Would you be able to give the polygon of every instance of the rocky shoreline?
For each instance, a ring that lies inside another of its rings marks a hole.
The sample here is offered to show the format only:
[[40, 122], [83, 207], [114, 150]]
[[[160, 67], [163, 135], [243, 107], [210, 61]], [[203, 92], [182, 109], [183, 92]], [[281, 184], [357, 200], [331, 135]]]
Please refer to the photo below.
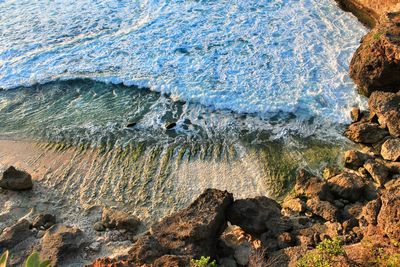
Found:
[[[396, 0], [379, 1], [367, 0], [336, 0], [345, 9], [351, 11], [362, 21], [373, 28], [363, 39], [351, 62], [350, 75], [357, 85], [360, 93], [368, 97], [369, 110], [353, 109], [351, 113], [353, 121], [344, 134], [351, 140], [359, 144], [359, 149], [345, 152], [343, 166], [333, 166], [325, 169], [323, 177], [317, 177], [304, 170], [300, 171], [293, 190], [281, 204], [264, 196], [246, 199], [235, 199], [231, 193], [209, 188], [195, 200], [190, 206], [155, 223], [142, 234], [141, 221], [133, 215], [106, 207], [91, 207], [84, 211], [75, 211], [80, 216], [89, 216], [88, 228], [84, 230], [69, 226], [65, 215], [56, 214], [57, 204], [47, 206], [53, 209], [49, 212], [33, 212], [10, 226], [5, 224], [14, 220], [19, 208], [9, 198], [19, 198], [23, 201], [33, 200], [33, 194], [47, 195], [26, 172], [10, 167], [3, 174], [0, 181], [0, 200], [10, 205], [8, 213], [3, 213], [0, 223], [0, 252], [7, 249], [11, 252], [11, 266], [20, 266], [29, 252], [39, 251], [43, 260], [49, 258], [54, 266], [75, 266], [82, 262], [93, 261], [89, 266], [212, 266], [211, 261], [215, 259], [218, 266], [400, 266], [400, 7], [400, 2]], [[208, 265], [200, 265], [195, 259], [211, 257]], [[100, 250], [105, 254], [114, 256], [96, 259]], [[113, 251], [104, 248], [113, 246], [121, 248]], [[73, 212], [67, 216], [75, 216]]]

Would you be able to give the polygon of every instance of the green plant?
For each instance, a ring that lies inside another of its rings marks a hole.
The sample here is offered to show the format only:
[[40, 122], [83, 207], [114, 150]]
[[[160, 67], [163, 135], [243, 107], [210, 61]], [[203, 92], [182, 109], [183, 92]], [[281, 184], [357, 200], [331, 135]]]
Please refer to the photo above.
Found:
[[337, 256], [346, 255], [343, 246], [342, 241], [337, 237], [333, 239], [325, 239], [320, 243], [317, 246], [315, 250], [309, 252], [299, 259], [297, 263], [297, 267], [331, 267], [335, 266], [335, 257]]
[[1, 256], [0, 259], [0, 267], [6, 267], [8, 256], [9, 253], [7, 249]]
[[202, 257], [198, 260], [195, 259], [191, 259], [191, 262], [194, 266], [199, 267], [217, 267], [216, 261], [215, 260], [211, 261], [210, 257], [200, 256]]
[[49, 260], [46, 260], [42, 262], [40, 260], [39, 255], [37, 252], [33, 252], [27, 259], [25, 265], [25, 267], [50, 267], [51, 265]]

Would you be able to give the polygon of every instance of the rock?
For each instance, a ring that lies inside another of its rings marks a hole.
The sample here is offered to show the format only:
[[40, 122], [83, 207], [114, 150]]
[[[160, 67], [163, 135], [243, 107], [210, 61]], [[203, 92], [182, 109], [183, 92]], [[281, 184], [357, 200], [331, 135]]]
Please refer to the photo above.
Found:
[[24, 171], [21, 171], [14, 168], [16, 167], [10, 166], [7, 170], [3, 172], [3, 175], [1, 180], [0, 181], [0, 187], [6, 189], [18, 191], [31, 189], [33, 186], [31, 175]]
[[400, 242], [400, 229], [399, 225], [400, 221], [400, 179], [396, 179], [398, 180], [393, 180], [385, 186], [387, 190], [382, 194], [381, 199], [382, 203], [380, 211], [378, 217], [378, 224], [389, 238], [396, 241], [396, 242]]
[[219, 265], [217, 266], [226, 267], [237, 267], [237, 264], [235, 260], [231, 258], [225, 257], [226, 258], [222, 258], [219, 262]]
[[330, 193], [328, 184], [325, 181], [313, 176], [306, 171], [304, 170], [300, 170], [299, 174], [296, 179], [295, 188], [295, 192], [299, 195], [303, 195], [307, 197], [312, 197], [317, 196], [321, 199], [324, 200], [328, 200], [332, 198]]
[[358, 122], [361, 118], [361, 112], [359, 108], [357, 107], [353, 107], [350, 113], [351, 118], [353, 122]]
[[345, 152], [344, 157], [344, 164], [346, 168], [351, 168], [349, 169], [357, 170], [364, 165], [364, 163], [368, 160], [373, 158], [374, 157], [369, 154], [354, 150], [349, 150]]
[[277, 202], [273, 200], [266, 197], [255, 197], [257, 198], [241, 199], [237, 200], [228, 208], [227, 213], [227, 217], [228, 221], [235, 225], [239, 226], [246, 232], [252, 234], [260, 234], [267, 231], [272, 230], [277, 230], [276, 228], [280, 225], [281, 219], [281, 208]]
[[102, 222], [97, 222], [93, 225], [93, 229], [96, 231], [101, 232], [106, 230], [106, 228]]
[[56, 219], [54, 215], [50, 214], [40, 214], [34, 218], [32, 222], [32, 227], [37, 228], [44, 227], [42, 228], [47, 229], [49, 228], [56, 223]]
[[39, 230], [36, 235], [37, 238], [41, 238], [45, 235], [45, 231], [43, 230]]
[[317, 197], [316, 197], [309, 199], [307, 202], [307, 206], [315, 215], [319, 216], [328, 221], [338, 221], [339, 217], [339, 210], [333, 205], [330, 202], [321, 200]]
[[350, 125], [346, 131], [345, 131], [344, 135], [351, 140], [357, 143], [361, 143], [370, 144], [377, 143], [383, 139], [384, 137], [388, 135], [387, 131], [379, 127], [379, 125], [375, 123], [362, 122], [358, 122]]
[[400, 78], [400, 43], [398, 39], [400, 36], [400, 27], [397, 26], [400, 20], [400, 13], [388, 13], [386, 16], [381, 18], [379, 24], [362, 39], [361, 44], [353, 56], [350, 65], [350, 75], [358, 87], [360, 93], [364, 95], [368, 96], [373, 92], [378, 90], [396, 92], [399, 90]]
[[94, 252], [99, 252], [101, 248], [101, 245], [103, 245], [99, 242], [92, 242], [94, 243], [90, 244], [89, 249]]
[[54, 224], [51, 228], [47, 230], [42, 240], [41, 247], [41, 259], [49, 259], [54, 267], [65, 262], [68, 257], [77, 257], [76, 253], [80, 246], [82, 241], [83, 235], [82, 231], [75, 227], [71, 227], [61, 224]]
[[369, 225], [377, 225], [377, 218], [382, 204], [381, 199], [378, 198], [367, 203], [363, 208], [359, 219], [360, 227], [366, 227]]
[[174, 122], [170, 122], [172, 123], [167, 123], [165, 124], [165, 128], [166, 130], [170, 130], [176, 127], [177, 124]]
[[384, 142], [381, 148], [381, 154], [384, 159], [392, 161], [399, 161], [400, 157], [400, 139], [398, 138], [396, 139], [390, 139]]
[[355, 173], [350, 171], [346, 171], [342, 173], [329, 179], [329, 186], [332, 193], [339, 198], [342, 198], [354, 202], [358, 200], [363, 196], [364, 186], [364, 182], [362, 178]]
[[188, 207], [176, 213], [166, 217], [159, 222], [154, 224], [146, 235], [140, 237], [129, 252], [129, 259], [138, 264], [150, 264], [163, 255], [189, 256], [193, 258], [199, 258], [202, 256], [215, 256], [218, 238], [225, 229], [227, 224], [225, 215], [227, 208], [233, 203], [233, 196], [226, 191], [222, 191], [214, 189], [207, 189]]
[[30, 230], [30, 224], [27, 220], [23, 219], [15, 224], [8, 228], [5, 228], [0, 236], [0, 251], [4, 251], [6, 249], [10, 249], [12, 248], [21, 242], [25, 240], [34, 235]]
[[283, 209], [287, 209], [292, 211], [298, 213], [304, 212], [306, 209], [306, 203], [300, 199], [298, 198], [288, 198], [282, 203], [282, 207]]
[[316, 223], [314, 223], [311, 227], [300, 229], [292, 232], [293, 235], [296, 241], [297, 245], [308, 247], [313, 246], [321, 241], [319, 236], [326, 231], [326, 226], [322, 224]]
[[187, 256], [166, 255], [165, 255], [155, 260], [153, 264], [150, 266], [155, 267], [185, 267], [190, 266], [190, 262], [191, 258]]
[[396, 93], [380, 92], [376, 92], [372, 93], [369, 99], [369, 106], [372, 114], [376, 115], [380, 124], [384, 127], [387, 127], [390, 134], [394, 137], [400, 137], [400, 93], [394, 94]]
[[294, 245], [295, 241], [292, 235], [288, 232], [282, 232], [277, 238], [277, 244], [280, 250], [281, 249], [286, 248]]
[[389, 170], [383, 165], [375, 161], [369, 160], [364, 164], [364, 168], [368, 171], [374, 180], [379, 186], [383, 186], [387, 181], [389, 177]]
[[135, 126], [136, 126], [137, 123], [135, 122], [131, 122], [126, 125], [127, 128], [131, 128]]
[[139, 219], [136, 217], [124, 212], [115, 210], [113, 209], [104, 208], [103, 210], [102, 217], [102, 221], [101, 223], [107, 228], [125, 229], [130, 231], [132, 232], [136, 232], [141, 223]]
[[234, 253], [234, 257], [236, 261], [239, 265], [247, 265], [249, 261], [249, 259], [251, 252], [251, 247], [246, 243], [244, 243], [236, 248]]

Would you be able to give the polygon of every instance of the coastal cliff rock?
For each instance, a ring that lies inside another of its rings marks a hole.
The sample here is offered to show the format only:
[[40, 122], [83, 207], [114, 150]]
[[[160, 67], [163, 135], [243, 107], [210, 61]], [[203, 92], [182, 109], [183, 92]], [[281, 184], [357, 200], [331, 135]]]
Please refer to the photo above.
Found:
[[381, 91], [398, 92], [400, 88], [400, 28], [399, 24], [400, 20], [400, 12], [385, 13], [379, 21], [379, 24], [363, 38], [360, 46], [354, 54], [350, 64], [350, 75], [358, 87], [360, 93], [369, 97], [373, 91]]
[[369, 106], [372, 116], [377, 116], [379, 124], [383, 127], [388, 129], [390, 134], [395, 137], [400, 137], [400, 92], [396, 94], [387, 92], [375, 92], [370, 95], [369, 101]]

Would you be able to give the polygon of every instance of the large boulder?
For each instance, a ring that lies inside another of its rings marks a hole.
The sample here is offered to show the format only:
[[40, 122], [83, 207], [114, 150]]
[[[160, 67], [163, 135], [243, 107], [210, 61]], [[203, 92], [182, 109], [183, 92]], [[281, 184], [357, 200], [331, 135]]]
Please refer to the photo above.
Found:
[[384, 142], [381, 148], [381, 154], [384, 159], [392, 161], [399, 161], [400, 159], [400, 138], [396, 138], [398, 139], [390, 139]]
[[0, 181], [0, 187], [6, 189], [18, 191], [23, 190], [31, 189], [33, 185], [31, 175], [24, 171], [18, 170], [15, 167], [11, 166], [8, 169], [3, 172], [2, 178]]
[[384, 129], [380, 128], [379, 124], [375, 123], [361, 122], [350, 124], [347, 130], [345, 131], [344, 135], [351, 140], [357, 143], [372, 144], [380, 142], [384, 137], [388, 135], [388, 132]]
[[83, 232], [79, 229], [75, 227], [72, 227], [61, 224], [56, 224], [46, 231], [45, 235], [42, 239], [41, 250], [41, 259], [50, 259], [52, 266], [57, 266], [62, 263], [65, 263], [68, 257], [76, 257], [76, 253], [81, 245], [83, 237]]
[[400, 21], [400, 13], [388, 13], [380, 19], [380, 23], [362, 39], [362, 42], [353, 57], [350, 64], [350, 75], [357, 85], [360, 93], [364, 95], [368, 96], [375, 91], [386, 91], [397, 92], [400, 88], [400, 28], [398, 24]]
[[139, 238], [132, 248], [129, 252], [129, 259], [139, 264], [151, 264], [164, 255], [189, 256], [193, 258], [199, 258], [202, 256], [215, 256], [218, 239], [227, 226], [227, 222], [225, 214], [227, 209], [233, 202], [233, 197], [231, 193], [214, 189], [206, 189], [189, 207], [171, 215], [166, 217], [152, 226], [149, 233]]
[[395, 137], [400, 137], [400, 93], [394, 94], [396, 93], [382, 92], [375, 92], [370, 95], [369, 101], [369, 105], [371, 114], [377, 116], [379, 122], [383, 127], [387, 127], [390, 134]]
[[368, 160], [364, 165], [364, 167], [370, 174], [373, 179], [380, 187], [382, 186], [388, 181], [389, 177], [389, 169], [384, 165], [379, 163], [379, 162], [371, 160]]
[[319, 178], [312, 175], [306, 171], [302, 169], [299, 173], [296, 179], [295, 187], [295, 191], [297, 195], [301, 195], [305, 196], [309, 198], [317, 196], [322, 200], [328, 200], [332, 199], [331, 195], [329, 191], [329, 187], [326, 181], [322, 180]]
[[315, 197], [310, 199], [307, 201], [307, 206], [313, 214], [317, 215], [317, 216], [321, 217], [327, 221], [332, 221], [330, 222], [338, 221], [340, 213], [338, 209], [328, 201], [323, 201], [318, 198], [319, 197]]
[[345, 199], [352, 202], [358, 201], [359, 199], [363, 197], [365, 185], [363, 178], [354, 172], [346, 171], [329, 179], [329, 184], [331, 192], [337, 197], [340, 198]]
[[369, 154], [365, 153], [355, 150], [349, 150], [345, 152], [344, 157], [344, 163], [346, 168], [351, 168], [349, 169], [357, 170], [364, 165], [364, 163], [368, 160], [373, 158], [373, 156]]
[[227, 218], [232, 224], [240, 226], [245, 232], [252, 234], [261, 234], [270, 230], [277, 230], [277, 229], [281, 223], [281, 208], [279, 204], [275, 201], [266, 197], [261, 197], [252, 198], [236, 200], [229, 208], [227, 212]]
[[395, 179], [385, 185], [386, 189], [382, 195], [381, 198], [382, 203], [380, 211], [378, 217], [378, 224], [389, 238], [396, 241], [396, 242], [400, 242], [400, 179]]

